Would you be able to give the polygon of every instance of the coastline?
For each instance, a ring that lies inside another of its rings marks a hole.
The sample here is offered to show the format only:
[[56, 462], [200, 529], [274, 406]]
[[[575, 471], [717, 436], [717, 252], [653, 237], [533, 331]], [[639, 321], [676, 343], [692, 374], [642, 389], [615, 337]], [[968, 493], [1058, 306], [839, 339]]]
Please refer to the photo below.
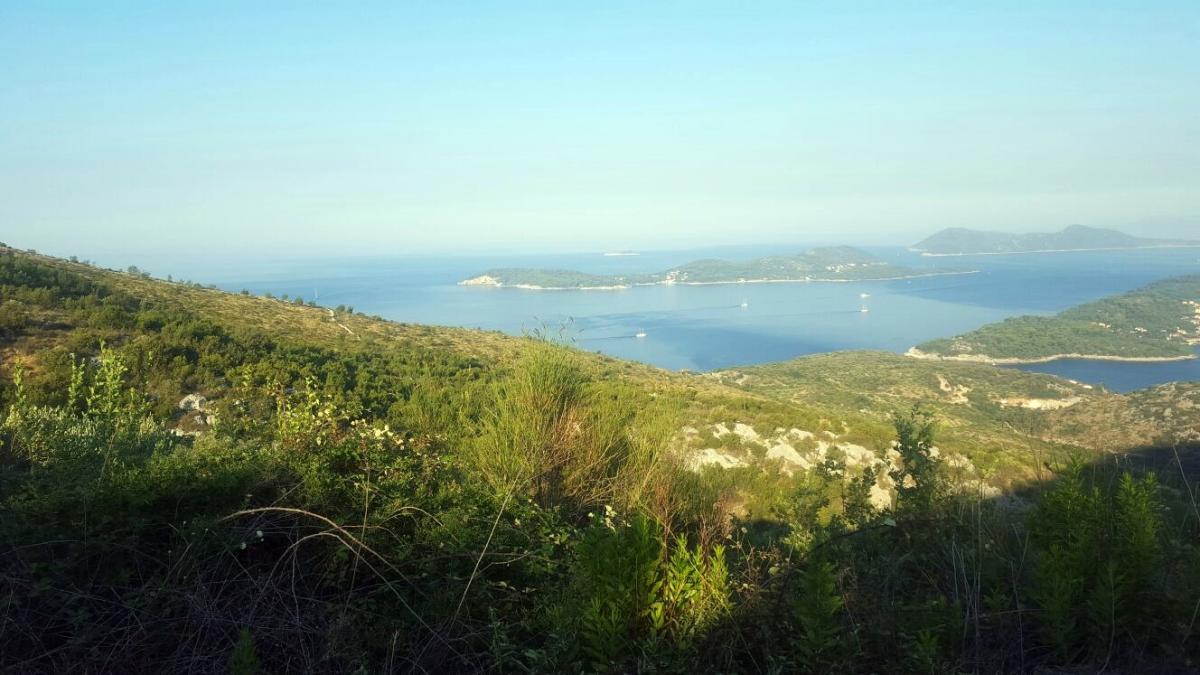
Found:
[[1016, 365], [1046, 363], [1061, 360], [1084, 360], [1147, 363], [1185, 361], [1198, 358], [1195, 354], [1189, 355], [1154, 357], [1146, 357], [1103, 355], [1094, 355], [1074, 353], [1055, 354], [1043, 357], [1029, 357], [1025, 358], [1007, 357], [993, 357], [986, 355], [977, 355], [973, 354], [948, 356], [924, 352], [913, 346], [904, 353], [905, 356], [921, 360], [948, 361], [989, 364], [994, 365]]
[[475, 281], [484, 277], [477, 277], [458, 282], [458, 286], [483, 286], [493, 288], [508, 288], [524, 290], [562, 291], [621, 290], [637, 287], [660, 286], [694, 286], [775, 283], [840, 283], [892, 281], [942, 276], [977, 274], [979, 270], [935, 272], [897, 276], [856, 279], [812, 278], [796, 279], [743, 279], [727, 281], [660, 281], [620, 285], [555, 287], [526, 284], [507, 284], [497, 281]]
[[1059, 249], [1041, 249], [1022, 251], [965, 252], [947, 253], [938, 253], [928, 252], [917, 249], [909, 248], [909, 252], [919, 252], [922, 257], [955, 257], [989, 255], [1014, 255], [1071, 252], [1117, 251], [1156, 249], [1191, 248], [1200, 248], [1200, 244], [1163, 244], [1161, 245], [1152, 245], [1128, 247], [1106, 247]]

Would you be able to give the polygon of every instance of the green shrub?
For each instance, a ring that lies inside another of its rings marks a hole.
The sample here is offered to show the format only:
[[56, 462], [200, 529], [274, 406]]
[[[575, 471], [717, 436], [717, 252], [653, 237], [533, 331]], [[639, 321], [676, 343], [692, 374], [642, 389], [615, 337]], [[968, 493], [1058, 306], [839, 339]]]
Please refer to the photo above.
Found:
[[1029, 524], [1036, 554], [1031, 598], [1043, 609], [1039, 624], [1061, 662], [1071, 662], [1083, 657], [1098, 657], [1122, 643], [1142, 644], [1161, 620], [1156, 608], [1165, 604], [1160, 569], [1162, 520], [1158, 503], [1158, 484], [1152, 473], [1138, 480], [1128, 473], [1121, 474], [1114, 490], [1105, 491], [1088, 484], [1084, 466], [1077, 461], [1040, 500]]
[[799, 574], [798, 592], [794, 604], [795, 617], [799, 630], [795, 632], [792, 639], [801, 656], [805, 669], [813, 672], [826, 671], [842, 661], [846, 652], [841, 619], [843, 600], [837, 588], [834, 566], [829, 561], [813, 560]]
[[632, 655], [656, 656], [685, 652], [729, 612], [730, 583], [724, 548], [719, 545], [706, 552], [689, 546], [685, 538], [677, 537], [670, 548], [663, 545], [661, 529], [650, 519], [639, 515], [626, 524], [613, 523], [611, 515], [585, 532], [577, 551], [577, 562], [572, 576], [579, 626], [578, 649], [593, 669], [600, 671], [630, 667]]
[[896, 414], [893, 419], [897, 437], [896, 449], [899, 453], [902, 464], [900, 468], [892, 470], [891, 476], [895, 482], [897, 511], [913, 513], [928, 513], [945, 494], [946, 488], [944, 479], [940, 472], [941, 460], [933, 454], [934, 421], [931, 413], [915, 406], [911, 411], [903, 414]]

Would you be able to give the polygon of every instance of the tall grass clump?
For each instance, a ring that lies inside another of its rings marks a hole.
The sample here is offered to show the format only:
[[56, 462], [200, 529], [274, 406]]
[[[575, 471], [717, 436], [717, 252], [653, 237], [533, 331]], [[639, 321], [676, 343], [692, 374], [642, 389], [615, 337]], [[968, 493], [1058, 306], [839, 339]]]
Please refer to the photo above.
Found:
[[542, 341], [533, 341], [509, 374], [494, 385], [480, 422], [478, 435], [466, 451], [467, 465], [499, 495], [526, 495], [543, 507], [567, 506], [579, 510], [608, 504], [623, 508], [637, 503], [665, 478], [664, 450], [672, 432], [668, 416], [645, 394], [618, 383], [593, 381], [577, 363], [575, 354], [567, 348]]

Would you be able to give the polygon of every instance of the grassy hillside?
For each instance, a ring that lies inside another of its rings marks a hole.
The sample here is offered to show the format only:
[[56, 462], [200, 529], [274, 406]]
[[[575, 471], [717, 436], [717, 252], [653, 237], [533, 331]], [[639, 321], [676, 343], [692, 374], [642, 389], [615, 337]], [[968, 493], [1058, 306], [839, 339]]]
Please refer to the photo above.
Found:
[[[0, 671], [51, 672], [722, 672], [950, 672], [1106, 664], [1132, 670], [1185, 669], [1200, 656], [1193, 610], [1200, 598], [1192, 485], [1115, 468], [1093, 449], [1110, 415], [1129, 437], [1158, 426], [1175, 440], [1190, 434], [1194, 392], [1181, 388], [1117, 397], [1044, 376], [870, 354], [833, 355], [709, 376], [677, 374], [530, 339], [479, 331], [398, 324], [346, 312], [222, 292], [3, 249], [0, 253], [0, 576], [3, 580]], [[1045, 417], [1030, 400], [1080, 400]], [[1034, 489], [1016, 501], [996, 495], [997, 485]]]
[[1089, 446], [1111, 452], [1128, 452], [1147, 447], [1166, 449], [1181, 446], [1185, 448], [1184, 458], [1192, 460], [1192, 466], [1199, 469], [1197, 453], [1185, 451], [1189, 447], [1200, 445], [1200, 382], [1176, 382], [1120, 395], [1087, 398], [1079, 405], [1055, 411], [1048, 415], [1047, 433], [1071, 443], [1086, 442]]
[[1200, 343], [1200, 274], [1162, 280], [1133, 291], [1071, 308], [1051, 317], [1022, 316], [1008, 319], [953, 338], [934, 340], [918, 345], [914, 354], [969, 360], [1032, 361], [1049, 359], [1066, 355], [1082, 355], [1134, 359], [1185, 358], [1193, 356], [1194, 345]]
[[885, 352], [840, 352], [802, 357], [791, 361], [712, 372], [711, 377], [744, 390], [799, 404], [815, 402], [840, 415], [858, 415], [884, 422], [892, 412], [918, 401], [939, 419], [939, 442], [945, 449], [967, 457], [996, 484], [1015, 485], [1045, 464], [1088, 448], [1106, 451], [1132, 450], [1150, 445], [1186, 444], [1200, 434], [1200, 410], [1192, 402], [1196, 385], [1180, 384], [1124, 396], [1052, 376], [968, 363], [920, 361]]

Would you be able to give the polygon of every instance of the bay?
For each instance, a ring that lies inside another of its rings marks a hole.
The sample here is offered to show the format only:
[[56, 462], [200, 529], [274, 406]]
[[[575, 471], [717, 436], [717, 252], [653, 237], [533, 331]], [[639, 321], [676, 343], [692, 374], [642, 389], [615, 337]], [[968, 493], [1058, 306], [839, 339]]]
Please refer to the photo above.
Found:
[[[400, 256], [260, 261], [209, 273], [208, 280], [225, 289], [316, 299], [324, 306], [348, 305], [361, 312], [403, 322], [481, 328], [515, 334], [543, 329], [563, 336], [579, 347], [670, 369], [703, 371], [783, 360], [811, 353], [851, 349], [874, 349], [902, 352], [923, 340], [960, 334], [987, 323], [1022, 314], [1050, 314], [1074, 305], [1130, 290], [1167, 276], [1200, 272], [1200, 249], [1155, 249], [986, 256], [923, 257], [901, 248], [866, 248], [889, 262], [927, 269], [972, 268], [979, 273], [873, 282], [754, 283], [700, 286], [652, 286], [610, 291], [547, 291], [457, 286], [457, 282], [493, 267], [530, 267], [571, 269], [594, 273], [649, 272], [705, 257], [742, 258], [801, 251], [805, 246], [744, 246], [713, 249], [646, 252], [636, 256], [605, 256], [598, 253], [486, 256]], [[1200, 380], [1200, 360], [1163, 363], [1135, 363], [1073, 360], [1018, 366], [1124, 391], [1174, 380]]]

